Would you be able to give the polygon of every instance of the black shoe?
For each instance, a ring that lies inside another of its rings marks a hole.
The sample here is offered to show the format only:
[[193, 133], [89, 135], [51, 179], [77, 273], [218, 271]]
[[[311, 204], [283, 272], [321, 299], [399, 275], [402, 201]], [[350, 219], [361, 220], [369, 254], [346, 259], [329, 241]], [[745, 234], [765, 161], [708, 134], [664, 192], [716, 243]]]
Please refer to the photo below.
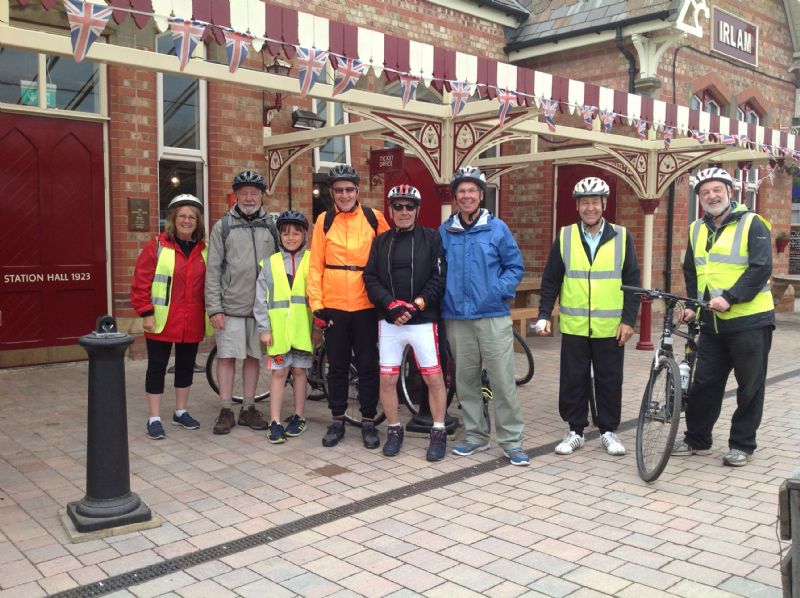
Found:
[[374, 422], [369, 420], [362, 420], [362, 426], [361, 430], [364, 447], [368, 449], [377, 449], [380, 445], [380, 439], [377, 430], [375, 429]]
[[323, 438], [322, 441], [323, 446], [328, 447], [332, 447], [338, 444], [345, 434], [344, 421], [342, 420], [334, 420], [328, 427], [326, 433]]
[[389, 426], [387, 434], [387, 440], [383, 447], [383, 454], [386, 456], [396, 456], [399, 452], [402, 445], [404, 433], [402, 426]]
[[443, 460], [446, 452], [446, 431], [442, 428], [432, 428], [430, 434], [430, 443], [426, 455], [427, 461], [434, 462]]

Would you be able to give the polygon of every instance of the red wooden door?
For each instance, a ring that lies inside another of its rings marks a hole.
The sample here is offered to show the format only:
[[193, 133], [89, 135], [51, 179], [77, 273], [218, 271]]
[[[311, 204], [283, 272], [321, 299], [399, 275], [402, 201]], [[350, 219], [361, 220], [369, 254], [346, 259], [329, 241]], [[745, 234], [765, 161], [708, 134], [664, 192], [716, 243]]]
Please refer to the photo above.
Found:
[[610, 189], [610, 196], [607, 201], [604, 216], [609, 222], [615, 222], [616, 216], [616, 204], [617, 180], [615, 176], [604, 170], [596, 167], [581, 165], [561, 165], [557, 167], [556, 218], [556, 226], [552, 237], [555, 238], [555, 232], [564, 226], [572, 224], [578, 221], [578, 217], [575, 200], [572, 196], [572, 192], [576, 183], [586, 177], [597, 177], [606, 181]]
[[436, 190], [434, 180], [422, 161], [415, 157], [405, 154], [403, 161], [403, 172], [386, 174], [384, 188], [384, 212], [388, 219], [392, 218], [386, 195], [393, 186], [403, 184], [410, 184], [418, 189], [422, 197], [421, 209], [417, 222], [421, 225], [436, 229], [441, 223], [441, 199]]
[[98, 316], [108, 313], [106, 271], [103, 151], [103, 131], [102, 124], [31, 116], [0, 114], [0, 225], [3, 242], [0, 254], [0, 309], [3, 315], [0, 330], [0, 350], [18, 350], [74, 344], [77, 338], [93, 330]]

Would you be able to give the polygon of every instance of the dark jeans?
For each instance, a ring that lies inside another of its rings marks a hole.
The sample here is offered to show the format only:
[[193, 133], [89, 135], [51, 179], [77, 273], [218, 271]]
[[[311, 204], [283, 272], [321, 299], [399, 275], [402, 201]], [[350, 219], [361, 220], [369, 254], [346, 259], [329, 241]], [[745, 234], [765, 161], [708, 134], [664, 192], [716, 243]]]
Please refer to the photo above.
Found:
[[772, 340], [772, 326], [722, 335], [701, 332], [698, 344], [698, 359], [690, 395], [687, 402], [685, 439], [688, 445], [697, 449], [709, 449], [712, 445], [712, 430], [720, 414], [726, 383], [732, 369], [738, 385], [737, 394], [737, 408], [733, 414], [728, 445], [730, 449], [736, 449], [752, 454], [756, 448], [756, 433], [762, 419], [768, 358]]
[[325, 330], [325, 344], [329, 367], [327, 378], [329, 406], [334, 417], [343, 415], [347, 408], [350, 364], [352, 355], [358, 372], [358, 395], [362, 417], [370, 419], [375, 417], [377, 412], [379, 380], [378, 331], [377, 311], [373, 309], [350, 312], [328, 309], [334, 323]]
[[571, 429], [580, 435], [588, 424], [589, 401], [591, 394], [591, 366], [594, 365], [594, 385], [598, 419], [598, 426], [601, 433], [616, 430], [620, 425], [624, 356], [624, 348], [618, 345], [616, 338], [592, 338], [562, 333], [559, 399], [559, 413], [562, 419], [568, 423]]
[[[173, 343], [146, 338], [146, 343], [148, 355], [148, 364], [146, 374], [145, 389], [148, 394], [164, 394], [166, 371]], [[194, 364], [198, 349], [199, 343], [175, 343], [175, 364], [174, 387], [179, 388], [191, 387], [193, 380]]]

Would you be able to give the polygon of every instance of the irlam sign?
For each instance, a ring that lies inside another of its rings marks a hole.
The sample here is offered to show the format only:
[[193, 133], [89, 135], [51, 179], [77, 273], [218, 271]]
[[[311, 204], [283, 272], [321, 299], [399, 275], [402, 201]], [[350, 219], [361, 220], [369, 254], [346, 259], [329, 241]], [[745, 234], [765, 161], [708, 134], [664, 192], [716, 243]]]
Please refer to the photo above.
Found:
[[712, 11], [712, 30], [711, 34], [712, 44], [712, 50], [726, 55], [754, 66], [758, 65], [758, 27], [752, 24], [741, 20], [715, 7]]

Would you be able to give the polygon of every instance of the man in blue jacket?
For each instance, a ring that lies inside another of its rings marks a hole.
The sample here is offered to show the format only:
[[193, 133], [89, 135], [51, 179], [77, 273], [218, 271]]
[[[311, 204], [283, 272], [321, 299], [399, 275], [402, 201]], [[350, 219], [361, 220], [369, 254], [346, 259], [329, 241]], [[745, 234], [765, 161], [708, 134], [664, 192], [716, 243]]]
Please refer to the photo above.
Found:
[[513, 465], [524, 466], [529, 464], [528, 456], [522, 447], [523, 419], [517, 396], [514, 373], [513, 335], [509, 304], [524, 273], [521, 253], [507, 225], [480, 206], [486, 190], [485, 175], [475, 167], [465, 166], [454, 173], [450, 183], [458, 211], [441, 225], [439, 229], [448, 266], [444, 296], [441, 311], [456, 365], [456, 389], [464, 417], [465, 439], [454, 445], [453, 454], [464, 456], [489, 449], [490, 431], [484, 416], [481, 389], [481, 369], [487, 370], [492, 387], [497, 442]]

